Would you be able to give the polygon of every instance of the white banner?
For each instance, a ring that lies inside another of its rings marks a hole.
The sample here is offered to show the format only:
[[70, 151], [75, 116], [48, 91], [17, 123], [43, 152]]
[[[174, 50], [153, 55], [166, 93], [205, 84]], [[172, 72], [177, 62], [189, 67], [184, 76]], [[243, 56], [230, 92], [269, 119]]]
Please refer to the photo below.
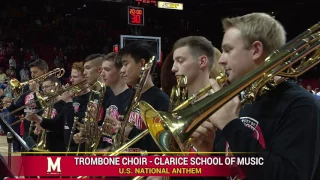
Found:
[[165, 2], [163, 1], [158, 1], [158, 8], [170, 9], [179, 10], [183, 10], [183, 4], [181, 3]]

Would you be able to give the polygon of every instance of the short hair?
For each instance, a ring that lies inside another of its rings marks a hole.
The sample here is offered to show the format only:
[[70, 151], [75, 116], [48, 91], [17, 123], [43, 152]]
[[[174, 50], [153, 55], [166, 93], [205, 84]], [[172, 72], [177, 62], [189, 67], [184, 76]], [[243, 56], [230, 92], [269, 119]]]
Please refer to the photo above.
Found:
[[214, 48], [214, 58], [213, 65], [210, 72], [210, 78], [217, 78], [215, 77], [219, 76], [219, 74], [224, 72], [224, 68], [223, 66], [218, 63], [220, 62], [218, 62], [221, 56], [221, 52], [216, 48]]
[[84, 70], [84, 63], [82, 62], [74, 62], [72, 65], [72, 69], [74, 69], [82, 73], [80, 74], [83, 74]]
[[189, 36], [180, 39], [174, 43], [173, 47], [173, 51], [174, 51], [179, 48], [187, 46], [191, 48], [190, 49], [192, 56], [197, 56], [206, 55], [208, 59], [208, 67], [210, 71], [212, 67], [214, 60], [214, 47], [210, 41], [204, 37], [202, 36]]
[[61, 88], [61, 81], [58, 77], [54, 76], [49, 76], [51, 77], [47, 77], [43, 82], [47, 81], [51, 81], [53, 83], [57, 83], [59, 88], [60, 86]]
[[[151, 57], [156, 55], [156, 53], [152, 51], [150, 45], [149, 46], [146, 42], [140, 41], [136, 41], [131, 43], [130, 43], [123, 47], [118, 53], [119, 58], [121, 59], [121, 57], [128, 55], [130, 55], [134, 60], [137, 64], [141, 59], [144, 59], [147, 64], [150, 61]], [[156, 60], [155, 60], [151, 69], [150, 73], [153, 73], [156, 66]]]
[[114, 62], [115, 66], [117, 69], [121, 69], [122, 65], [121, 59], [119, 59], [117, 54], [116, 52], [112, 52], [108, 54], [103, 57], [103, 61], [109, 61]]
[[88, 62], [96, 59], [101, 58], [101, 63], [102, 61], [102, 59], [104, 55], [102, 54], [98, 54], [100, 53], [96, 54], [92, 54], [86, 57], [84, 61], [84, 62]]
[[41, 70], [47, 72], [48, 72], [49, 68], [47, 62], [41, 59], [38, 59], [34, 61], [29, 64], [29, 68], [36, 67], [37, 67]]
[[226, 18], [222, 20], [223, 28], [226, 32], [229, 28], [234, 27], [240, 31], [245, 44], [245, 48], [249, 48], [254, 41], [260, 41], [263, 45], [265, 51], [269, 54], [274, 51], [278, 49], [286, 43], [286, 32], [284, 28], [281, 23], [269, 15], [265, 13], [252, 13], [247, 15], [231, 18]]
[[173, 60], [173, 52], [170, 52], [164, 60], [161, 68], [161, 72], [160, 77], [162, 91], [163, 90], [169, 97], [171, 93], [171, 89], [177, 84], [177, 80], [174, 73], [172, 72]]

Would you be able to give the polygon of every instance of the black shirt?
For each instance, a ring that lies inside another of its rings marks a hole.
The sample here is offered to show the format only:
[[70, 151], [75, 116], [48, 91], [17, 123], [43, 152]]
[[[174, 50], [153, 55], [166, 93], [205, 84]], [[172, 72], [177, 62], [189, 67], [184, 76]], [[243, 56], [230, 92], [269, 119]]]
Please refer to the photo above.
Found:
[[99, 125], [101, 125], [103, 122], [103, 120], [105, 116], [106, 110], [110, 105], [110, 98], [115, 96], [114, 95], [114, 94], [112, 90], [108, 85], [106, 88], [106, 91], [103, 99], [103, 103], [102, 105], [103, 107], [102, 112], [103, 110], [101, 117], [103, 118], [99, 121]]
[[67, 115], [66, 113], [66, 122], [69, 129], [73, 129], [72, 128], [74, 121], [74, 116], [79, 117], [79, 121], [81, 121], [83, 117], [84, 118], [86, 110], [87, 110], [87, 105], [89, 101], [89, 99], [91, 92], [89, 92], [85, 94], [80, 96], [75, 96], [72, 103], [66, 103], [74, 108], [74, 111], [70, 111]]
[[[319, 104], [311, 94], [292, 82], [288, 81], [282, 83], [275, 89], [260, 97], [253, 103], [244, 107], [239, 114], [241, 118], [231, 121], [222, 131], [222, 137], [220, 140], [226, 139], [231, 151], [236, 152], [257, 152], [257, 154], [251, 154], [248, 156], [260, 156], [264, 158], [264, 165], [262, 166], [247, 168], [244, 172], [247, 179], [260, 179], [307, 180], [316, 180], [319, 176], [320, 135], [320, 108]], [[226, 147], [226, 143], [220, 142], [216, 144], [217, 151], [223, 151]]]
[[[38, 110], [41, 109], [41, 106], [37, 100], [36, 94], [29, 89], [29, 85], [27, 85], [23, 87], [23, 91], [20, 97], [14, 97], [17, 98], [14, 104], [13, 102], [7, 109], [11, 112], [15, 110], [24, 106], [26, 106], [27, 107], [23, 108], [12, 115], [19, 116], [25, 114], [25, 111], [28, 109], [32, 110], [33, 112]], [[28, 133], [31, 122], [29, 121], [25, 121], [23, 122], [24, 128], [24, 133], [25, 137]], [[43, 111], [39, 111], [37, 114], [41, 116], [42, 112]]]
[[[71, 130], [72, 130], [74, 122], [74, 117], [78, 117], [79, 118], [78, 121], [81, 122], [85, 115], [86, 109], [87, 111], [87, 106], [91, 92], [89, 92], [83, 95], [77, 96], [73, 98], [73, 102], [67, 103], [65, 104], [65, 108], [70, 110], [65, 113], [64, 114], [64, 122], [65, 124], [64, 128], [65, 146], [68, 146], [70, 139]], [[74, 151], [76, 146], [72, 138], [70, 146], [71, 144], [72, 151]], [[73, 132], [76, 133], [77, 131]]]
[[[74, 111], [70, 111], [65, 117], [66, 126], [67, 128], [65, 131], [65, 140], [69, 145], [71, 131], [74, 123], [74, 117], [78, 117], [78, 121], [82, 123], [85, 117], [85, 113], [86, 113], [89, 102], [90, 101], [94, 101], [98, 98], [97, 94], [93, 93], [91, 91], [86, 94], [79, 96], [74, 97], [72, 105], [73, 105]], [[105, 103], [103, 102], [108, 102], [108, 100], [113, 94], [112, 89], [111, 91], [110, 87], [106, 87], [106, 90], [103, 99], [102, 105]], [[76, 150], [74, 149], [76, 145], [72, 139], [71, 141], [71, 145], [73, 150]], [[74, 133], [74, 134], [78, 132], [79, 132], [77, 129]], [[99, 112], [102, 116], [102, 111], [100, 112], [99, 110]]]
[[64, 132], [64, 115], [67, 111], [71, 111], [68, 108], [68, 106], [64, 106], [66, 103], [62, 101], [58, 101], [60, 102], [55, 103], [52, 110], [51, 118], [43, 118], [42, 122], [41, 122], [40, 126], [47, 130], [47, 137], [46, 139], [48, 150], [52, 152], [63, 152], [65, 151]]
[[[140, 101], [144, 101], [151, 105], [155, 110], [160, 111], [168, 111], [169, 105], [169, 98], [163, 91], [158, 88], [154, 86], [145, 91], [141, 96]], [[140, 114], [140, 110], [138, 108], [131, 112], [129, 122], [134, 122], [135, 126], [129, 134], [128, 138], [131, 139], [138, 135], [139, 134], [144, 130], [146, 129], [146, 126]], [[159, 148], [154, 141], [150, 134], [148, 134], [143, 138], [133, 145], [131, 148], [138, 148], [142, 150], [145, 150], [149, 152], [160, 152]]]
[[[108, 107], [110, 111], [111, 112], [109, 112], [112, 117], [118, 120], [119, 120], [120, 115], [124, 115], [127, 107], [130, 102], [131, 97], [133, 96], [133, 92], [131, 88], [130, 90], [129, 88], [117, 95], [113, 95], [107, 100], [109, 101], [104, 102], [104, 112], [108, 111], [107, 110]], [[104, 148], [112, 143], [112, 137], [108, 136], [103, 136], [101, 140], [101, 146], [100, 144], [99, 148]], [[100, 126], [104, 121], [105, 120], [101, 121]]]

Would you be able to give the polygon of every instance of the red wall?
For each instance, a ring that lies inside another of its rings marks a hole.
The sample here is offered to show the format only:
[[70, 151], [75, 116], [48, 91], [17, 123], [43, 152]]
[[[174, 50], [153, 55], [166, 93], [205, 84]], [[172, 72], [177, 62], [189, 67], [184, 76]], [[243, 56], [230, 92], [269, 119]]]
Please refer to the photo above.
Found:
[[306, 88], [308, 84], [309, 85], [310, 85], [312, 89], [319, 88], [320, 87], [319, 80], [317, 79], [303, 79], [302, 82], [303, 87]]

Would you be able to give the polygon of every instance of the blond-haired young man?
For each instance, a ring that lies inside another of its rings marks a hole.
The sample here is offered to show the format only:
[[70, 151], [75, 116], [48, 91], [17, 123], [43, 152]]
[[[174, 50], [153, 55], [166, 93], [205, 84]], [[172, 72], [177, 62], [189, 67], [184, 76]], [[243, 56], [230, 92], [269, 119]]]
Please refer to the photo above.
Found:
[[[180, 39], [176, 41], [173, 47], [173, 62], [172, 70], [175, 74], [176, 77], [183, 75], [187, 77], [187, 82], [188, 98], [189, 98], [210, 84], [209, 80], [210, 76], [216, 76], [220, 65], [219, 65], [213, 61], [218, 59], [214, 56], [218, 54], [217, 49], [213, 47], [212, 43], [204, 37], [200, 36], [189, 36]], [[209, 147], [210, 151], [213, 147], [214, 132], [215, 128], [213, 126], [210, 122], [205, 121], [196, 131], [192, 136], [196, 139], [192, 142], [193, 150], [200, 151], [206, 151]], [[199, 98], [203, 98], [207, 95], [213, 93], [210, 90], [207, 94]], [[214, 67], [214, 63], [216, 66]]]
[[[174, 72], [176, 77], [182, 76], [183, 75], [187, 77], [187, 82], [188, 98], [191, 97], [202, 89], [210, 84], [209, 77], [215, 78], [223, 69], [217, 62], [221, 54], [219, 50], [213, 46], [209, 40], [202, 36], [189, 36], [179, 39], [173, 46], [173, 59], [172, 72]], [[210, 152], [213, 148], [215, 136], [215, 128], [210, 122], [206, 121], [200, 125], [192, 135], [194, 139], [191, 143], [192, 147], [189, 151], [196, 152]], [[170, 179], [178, 180], [189, 179], [198, 180], [207, 178], [201, 177], [171, 177]], [[163, 177], [151, 176], [146, 179], [149, 180], [161, 180], [165, 178]], [[213, 91], [209, 91], [209, 92], [201, 97], [201, 99], [208, 95], [213, 93]]]
[[[238, 156], [258, 156], [264, 158], [264, 166], [252, 166], [245, 169], [241, 169], [243, 173], [237, 178], [248, 179], [277, 179], [286, 180], [319, 179], [316, 172], [320, 173], [318, 168], [320, 149], [320, 106], [313, 96], [294, 83], [289, 80], [282, 83], [266, 94], [259, 97], [253, 104], [247, 105], [239, 112], [240, 102], [238, 98], [234, 98], [209, 118], [214, 125], [221, 130], [222, 137], [226, 140], [221, 149], [217, 148], [214, 150], [219, 151], [230, 150], [233, 152], [250, 152], [250, 154]], [[254, 69], [262, 65], [269, 54], [286, 43], [286, 33], [282, 25], [276, 20], [270, 16], [264, 13], [253, 13], [242, 16], [233, 18], [227, 18], [222, 21], [225, 32], [222, 44], [223, 53], [219, 61], [224, 67], [227, 74], [229, 82], [233, 83]], [[216, 82], [212, 80], [212, 86], [216, 91], [220, 89]], [[275, 76], [275, 81], [279, 78]]]

